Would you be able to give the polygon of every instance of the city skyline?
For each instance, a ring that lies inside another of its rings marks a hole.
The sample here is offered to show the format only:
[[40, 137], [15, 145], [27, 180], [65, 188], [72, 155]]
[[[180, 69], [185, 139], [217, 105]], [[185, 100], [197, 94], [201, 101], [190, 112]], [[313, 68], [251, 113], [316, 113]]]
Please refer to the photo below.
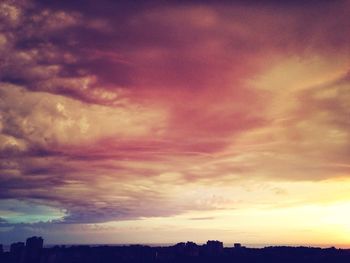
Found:
[[220, 240], [225, 243], [350, 246], [350, 38], [349, 1], [256, 1], [92, 1], [3, 0], [0, 4], [0, 244], [7, 244], [33, 236], [42, 236], [46, 243], [146, 244], [159, 243], [172, 244], [186, 240], [202, 243], [208, 240]]
[[262, 248], [251, 248], [243, 246], [239, 243], [235, 243], [232, 247], [225, 247], [221, 241], [215, 240], [208, 240], [205, 244], [199, 245], [193, 242], [182, 242], [169, 246], [157, 246], [133, 245], [110, 246], [108, 245], [92, 246], [84, 245], [44, 247], [42, 237], [34, 236], [26, 239], [26, 242], [18, 242], [11, 244], [10, 251], [4, 252], [0, 244], [0, 261], [6, 263], [32, 263], [91, 262], [146, 262], [236, 262], [308, 262], [348, 262], [350, 255], [350, 249], [339, 249], [334, 247], [322, 248], [318, 247], [302, 246], [293, 247], [289, 246], [270, 246]]

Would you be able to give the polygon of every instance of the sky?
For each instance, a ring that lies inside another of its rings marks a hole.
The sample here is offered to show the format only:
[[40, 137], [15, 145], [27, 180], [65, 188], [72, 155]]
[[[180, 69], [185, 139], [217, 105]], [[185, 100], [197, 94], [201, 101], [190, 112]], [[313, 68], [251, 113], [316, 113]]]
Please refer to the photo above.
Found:
[[8, 244], [33, 235], [43, 236], [46, 243], [171, 243], [190, 240], [200, 243], [210, 239], [247, 244], [277, 244], [350, 246], [350, 36], [350, 1], [281, 1], [277, 0], [257, 1], [94, 1], [90, 0], [56, 1], [2, 0], [0, 4], [0, 243]]

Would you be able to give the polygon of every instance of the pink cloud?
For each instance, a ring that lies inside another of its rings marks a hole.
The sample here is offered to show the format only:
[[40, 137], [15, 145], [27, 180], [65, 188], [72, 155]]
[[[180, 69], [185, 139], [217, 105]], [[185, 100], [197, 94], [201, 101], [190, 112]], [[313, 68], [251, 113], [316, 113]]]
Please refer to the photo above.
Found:
[[[328, 57], [347, 57], [350, 45], [348, 7], [345, 2], [300, 5], [271, 3], [263, 6], [257, 3], [246, 4], [239, 2], [222, 4], [181, 4], [126, 7], [124, 13], [101, 13], [100, 7], [93, 11], [84, 6], [80, 11], [72, 4], [10, 6], [10, 2], [6, 2], [8, 13], [1, 13], [4, 24], [1, 29], [0, 53], [1, 59], [0, 114], [0, 153], [1, 159], [0, 198], [5, 199], [16, 198], [30, 202], [36, 200], [67, 211], [65, 223], [89, 223], [157, 216], [169, 216], [193, 210], [213, 210], [221, 208], [217, 203], [235, 204], [235, 200], [206, 197], [202, 200], [180, 199], [178, 186], [190, 189], [194, 183], [203, 186], [233, 184], [246, 180], [318, 180], [348, 175], [349, 171], [348, 75], [338, 75], [348, 72], [348, 63], [335, 63]], [[334, 83], [322, 77], [330, 72], [338, 78]], [[99, 26], [92, 26], [97, 19], [104, 19]], [[311, 87], [308, 83], [318, 83], [320, 78], [322, 83]], [[101, 25], [109, 29], [101, 31]]]

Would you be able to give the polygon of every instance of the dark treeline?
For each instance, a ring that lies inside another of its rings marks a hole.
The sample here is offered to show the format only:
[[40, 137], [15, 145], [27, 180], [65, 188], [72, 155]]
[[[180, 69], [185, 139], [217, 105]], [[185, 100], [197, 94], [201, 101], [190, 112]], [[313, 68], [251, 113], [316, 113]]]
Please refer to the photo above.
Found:
[[350, 262], [350, 249], [343, 249], [329, 248], [325, 249], [309, 247], [288, 247], [282, 246], [278, 247], [252, 248], [246, 248], [237, 243], [231, 248], [223, 247], [223, 243], [219, 241], [209, 241], [203, 245], [198, 245], [192, 242], [180, 243], [173, 246], [163, 247], [153, 247], [141, 245], [115, 246], [57, 246], [50, 248], [43, 248], [43, 239], [40, 237], [32, 237], [27, 239], [26, 243], [22, 242], [18, 242], [11, 245], [9, 252], [4, 252], [0, 244], [0, 263], [120, 263], [149, 263], [156, 262], [173, 263], [177, 262], [182, 263], [192, 262], [195, 263], [212, 262], [235, 263], [244, 262], [248, 263], [253, 262], [285, 263], [322, 262], [327, 263]]

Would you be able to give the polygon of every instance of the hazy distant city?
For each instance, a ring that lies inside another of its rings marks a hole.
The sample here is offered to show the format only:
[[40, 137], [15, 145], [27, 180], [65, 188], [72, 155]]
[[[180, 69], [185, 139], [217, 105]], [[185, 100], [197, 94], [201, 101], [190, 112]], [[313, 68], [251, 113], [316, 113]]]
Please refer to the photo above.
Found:
[[0, 244], [0, 263], [98, 263], [121, 262], [125, 263], [148, 262], [218, 262], [272, 262], [325, 262], [350, 262], [350, 249], [338, 249], [334, 247], [327, 248], [309, 247], [303, 247], [273, 246], [261, 248], [251, 248], [243, 246], [239, 243], [235, 243], [232, 247], [224, 247], [222, 242], [215, 240], [208, 240], [206, 244], [198, 245], [192, 241], [183, 242], [170, 246], [125, 245], [111, 246], [104, 245], [98, 246], [81, 245], [67, 246], [64, 245], [45, 248], [43, 238], [34, 236], [27, 239], [26, 242], [17, 242], [10, 245], [10, 250], [5, 252]]

